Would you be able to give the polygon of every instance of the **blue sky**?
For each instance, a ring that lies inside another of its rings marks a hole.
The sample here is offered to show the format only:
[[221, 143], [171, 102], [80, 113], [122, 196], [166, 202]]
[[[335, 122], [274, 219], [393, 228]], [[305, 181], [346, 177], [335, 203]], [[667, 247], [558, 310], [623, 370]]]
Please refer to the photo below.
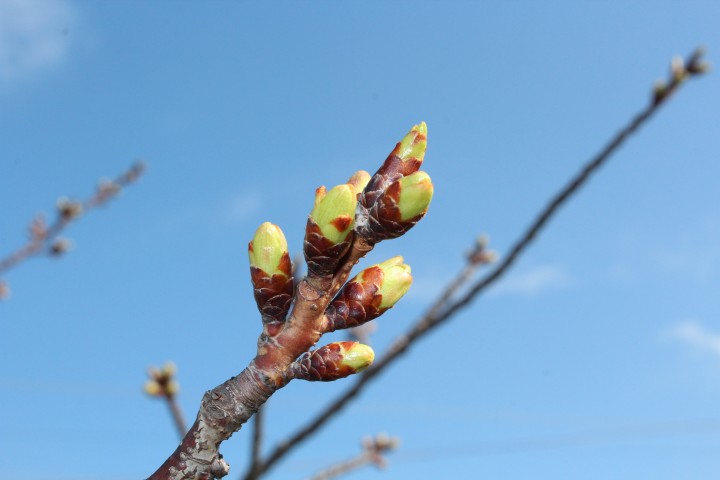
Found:
[[[297, 252], [316, 186], [341, 183], [358, 168], [373, 171], [407, 130], [422, 119], [428, 123], [429, 141], [425, 166], [437, 188], [428, 217], [405, 237], [379, 245], [365, 265], [400, 253], [413, 268], [415, 283], [406, 299], [381, 319], [373, 343], [379, 353], [421, 314], [440, 287], [462, 266], [463, 256], [477, 234], [486, 232], [501, 256], [551, 194], [635, 112], [644, 106], [654, 79], [664, 76], [670, 58], [706, 44], [712, 61], [720, 47], [717, 2], [264, 2], [119, 2], [0, 0], [0, 254], [22, 245], [25, 225], [39, 211], [49, 211], [59, 196], [86, 197], [99, 177], [117, 175], [140, 157], [150, 165], [146, 177], [101, 211], [94, 211], [67, 232], [75, 249], [63, 260], [34, 259], [6, 275], [14, 296], [0, 305], [0, 405], [0, 478], [124, 480], [146, 476], [175, 448], [177, 438], [165, 406], [141, 394], [146, 366], [172, 359], [178, 364], [182, 407], [193, 418], [203, 392], [239, 372], [252, 357], [260, 325], [250, 291], [246, 245], [259, 223], [278, 223]], [[361, 436], [385, 431], [403, 440], [386, 473], [368, 469], [345, 478], [637, 479], [714, 478], [720, 467], [720, 213], [717, 73], [688, 84], [560, 214], [505, 279], [447, 325], [422, 341], [335, 421], [275, 469], [268, 479], [297, 479], [357, 452]], [[293, 384], [274, 395], [268, 406], [268, 443], [278, 441], [325, 404], [344, 384]], [[222, 446], [236, 479], [247, 459], [249, 429], [244, 429]]]

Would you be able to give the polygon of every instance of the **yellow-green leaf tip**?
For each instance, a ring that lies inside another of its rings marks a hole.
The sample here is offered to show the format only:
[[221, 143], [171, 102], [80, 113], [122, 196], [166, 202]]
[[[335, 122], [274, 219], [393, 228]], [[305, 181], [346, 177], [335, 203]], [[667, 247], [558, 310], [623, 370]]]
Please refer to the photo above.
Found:
[[434, 188], [431, 180], [428, 174], [422, 171], [418, 171], [407, 176], [399, 180], [400, 188], [399, 199], [397, 205], [401, 213], [401, 219], [404, 221], [415, 217], [418, 215], [426, 213], [433, 196]]
[[397, 256], [383, 262], [377, 265], [383, 272], [383, 280], [378, 292], [382, 297], [380, 305], [381, 310], [387, 309], [393, 306], [406, 294], [410, 287], [413, 280], [410, 266], [403, 263], [403, 257]]
[[316, 202], [310, 216], [313, 221], [317, 224], [325, 238], [336, 244], [343, 242], [351, 231], [354, 225], [355, 210], [357, 203], [356, 192], [353, 186], [349, 184], [343, 184], [334, 187], [319, 198], [316, 194]]
[[409, 133], [401, 140], [397, 154], [403, 161], [411, 159], [415, 159], [420, 162], [423, 161], [427, 145], [427, 126], [424, 121], [417, 125], [413, 126]]
[[371, 175], [367, 171], [361, 170], [354, 173], [350, 178], [347, 183], [353, 186], [353, 187], [358, 194], [363, 191], [371, 179]]
[[248, 250], [250, 265], [259, 268], [269, 275], [281, 274], [288, 277], [287, 273], [280, 268], [283, 256], [288, 253], [288, 245], [282, 230], [276, 225], [269, 222], [265, 222], [256, 231], [252, 241], [250, 242]]
[[356, 373], [364, 370], [370, 366], [374, 360], [375, 355], [373, 350], [370, 346], [358, 343], [356, 343], [344, 352], [341, 363], [342, 367], [347, 367], [351, 369]]

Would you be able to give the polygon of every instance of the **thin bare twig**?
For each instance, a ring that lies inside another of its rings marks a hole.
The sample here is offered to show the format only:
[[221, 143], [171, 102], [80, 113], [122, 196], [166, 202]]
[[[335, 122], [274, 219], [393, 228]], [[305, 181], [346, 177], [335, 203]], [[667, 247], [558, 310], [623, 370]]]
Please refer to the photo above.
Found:
[[137, 163], [113, 181], [100, 182], [94, 194], [84, 201], [74, 201], [66, 199], [60, 199], [57, 204], [56, 219], [48, 226], [42, 216], [37, 216], [31, 223], [29, 229], [29, 239], [27, 243], [15, 251], [0, 259], [0, 274], [6, 272], [32, 257], [44, 253], [57, 256], [65, 252], [68, 247], [68, 242], [58, 237], [69, 224], [76, 220], [84, 213], [106, 203], [117, 195], [123, 188], [136, 181], [144, 171], [144, 164]]
[[658, 110], [687, 79], [707, 71], [707, 65], [702, 59], [703, 51], [699, 49], [684, 61], [673, 58], [669, 80], [665, 83], [656, 83], [650, 103], [623, 128], [558, 192], [535, 218], [513, 246], [507, 256], [489, 273], [477, 282], [463, 295], [455, 301], [448, 303], [448, 292], [452, 293], [455, 289], [454, 285], [463, 283], [468, 274], [466, 266], [429, 311], [418, 320], [407, 333], [398, 338], [380, 360], [361, 374], [353, 384], [323, 411], [289, 438], [278, 444], [261, 465], [260, 474], [265, 473], [296, 446], [318, 430], [337, 414], [359, 394], [369, 382], [381, 373], [407, 350], [417, 340], [443, 323], [469, 304], [483, 291], [499, 279], [508, 270], [535, 239], [540, 231], [565, 203], [584, 185], [591, 175], [601, 167], [623, 143], [655, 114]]
[[329, 480], [344, 475], [367, 465], [372, 464], [379, 468], [385, 468], [387, 465], [387, 461], [383, 455], [397, 448], [399, 443], [397, 438], [390, 437], [384, 434], [378, 434], [374, 438], [370, 437], [363, 439], [362, 446], [362, 452], [353, 458], [333, 466], [313, 476], [310, 480]]

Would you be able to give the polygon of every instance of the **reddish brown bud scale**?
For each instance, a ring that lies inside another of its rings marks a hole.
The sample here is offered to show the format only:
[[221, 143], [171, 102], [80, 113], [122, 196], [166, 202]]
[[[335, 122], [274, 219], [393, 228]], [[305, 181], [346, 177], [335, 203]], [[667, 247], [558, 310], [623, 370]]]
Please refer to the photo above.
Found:
[[332, 381], [343, 378], [363, 370], [372, 362], [374, 355], [370, 348], [357, 342], [335, 342], [313, 351], [307, 352], [300, 356], [290, 367], [290, 377], [310, 381]]
[[355, 327], [363, 324], [380, 316], [386, 309], [379, 308], [383, 298], [379, 293], [379, 286], [383, 280], [383, 272], [379, 267], [373, 266], [363, 271], [363, 282], [352, 280], [341, 289], [326, 310], [326, 316], [329, 321], [330, 331]]
[[423, 163], [427, 141], [427, 131], [425, 123], [413, 127], [409, 133], [398, 143], [377, 172], [372, 177], [360, 196], [357, 210], [355, 232], [371, 244], [401, 236], [411, 228], [424, 216], [424, 212], [417, 215], [407, 213], [406, 201], [402, 204], [406, 214], [404, 219], [399, 205], [401, 189], [400, 181], [417, 173]]
[[[318, 225], [309, 218], [306, 227], [306, 233], [304, 243], [304, 255], [307, 262], [309, 275], [315, 277], [320, 277], [332, 275], [337, 267], [339, 261], [349, 248], [353, 235], [349, 235], [342, 243], [334, 244], [323, 235]], [[353, 220], [348, 218], [346, 226]], [[335, 220], [338, 221], [343, 221], [342, 217]]]
[[280, 269], [288, 272], [288, 276], [278, 274], [270, 276], [262, 270], [256, 267], [250, 267], [251, 279], [254, 289], [254, 295], [256, 302], [265, 322], [272, 320], [283, 323], [291, 305], [294, 285], [293, 279], [289, 274], [291, 268], [289, 256], [286, 252], [283, 256]]

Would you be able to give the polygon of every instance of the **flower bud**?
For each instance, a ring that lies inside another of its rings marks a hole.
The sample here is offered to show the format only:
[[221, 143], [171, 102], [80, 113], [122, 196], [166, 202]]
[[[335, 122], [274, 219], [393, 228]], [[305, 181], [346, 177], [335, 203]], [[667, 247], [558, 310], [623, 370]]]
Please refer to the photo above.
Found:
[[383, 279], [378, 292], [382, 298], [380, 305], [380, 310], [383, 311], [392, 307], [407, 293], [412, 283], [411, 269], [410, 266], [403, 263], [403, 257], [397, 256], [377, 265], [383, 271]]
[[310, 381], [333, 381], [360, 372], [370, 366], [374, 359], [374, 352], [371, 347], [355, 342], [334, 342], [316, 350], [304, 353], [290, 367], [290, 377]]
[[356, 196], [356, 192], [352, 185], [348, 184], [342, 184], [333, 188], [327, 193], [317, 190], [315, 205], [310, 215], [311, 220], [318, 226], [323, 236], [333, 244], [338, 244], [343, 242], [351, 231], [354, 223], [354, 218], [357, 201]]
[[430, 178], [425, 172], [419, 171], [408, 176], [404, 177], [397, 182], [399, 186], [399, 197], [397, 201], [397, 206], [400, 212], [401, 221], [405, 221], [426, 213], [433, 195], [434, 188]]
[[404, 162], [413, 159], [421, 163], [423, 162], [427, 144], [427, 126], [425, 122], [422, 122], [418, 125], [413, 126], [409, 133], [403, 138], [396, 148], [396, 155]]
[[147, 395], [152, 396], [163, 396], [163, 389], [159, 383], [154, 380], [148, 380], [144, 385], [144, 390]]
[[83, 213], [83, 207], [82, 203], [76, 201], [70, 200], [62, 196], [56, 203], [56, 207], [59, 215], [63, 220], [67, 221], [75, 219]]
[[361, 170], [353, 174], [350, 178], [347, 183], [353, 187], [358, 195], [363, 191], [369, 182], [371, 178], [370, 174], [367, 171]]
[[325, 314], [329, 323], [328, 328], [332, 331], [340, 329], [356, 327], [376, 318], [394, 305], [409, 289], [412, 283], [411, 268], [403, 262], [403, 258], [398, 256], [364, 270], [346, 284], [338, 293], [326, 310]]
[[424, 122], [412, 128], [410, 132], [401, 140], [369, 182], [360, 196], [357, 210], [355, 232], [369, 243], [374, 244], [380, 241], [401, 236], [423, 217], [432, 196], [432, 184], [426, 173], [417, 173], [424, 159], [427, 142], [427, 128]]
[[261, 270], [269, 276], [277, 275], [290, 276], [290, 263], [287, 243], [282, 231], [279, 227], [269, 222], [265, 222], [256, 231], [252, 241], [249, 243], [248, 250], [250, 265]]
[[180, 383], [175, 380], [169, 380], [165, 386], [165, 394], [168, 396], [172, 396], [177, 394], [178, 393], [180, 388], [179, 384]]
[[249, 244], [248, 250], [251, 268], [250, 269], [251, 277], [256, 303], [262, 315], [263, 321], [267, 327], [267, 322], [283, 322], [291, 305], [293, 289], [292, 268], [286, 240], [280, 228], [266, 221], [258, 228], [253, 239]]

